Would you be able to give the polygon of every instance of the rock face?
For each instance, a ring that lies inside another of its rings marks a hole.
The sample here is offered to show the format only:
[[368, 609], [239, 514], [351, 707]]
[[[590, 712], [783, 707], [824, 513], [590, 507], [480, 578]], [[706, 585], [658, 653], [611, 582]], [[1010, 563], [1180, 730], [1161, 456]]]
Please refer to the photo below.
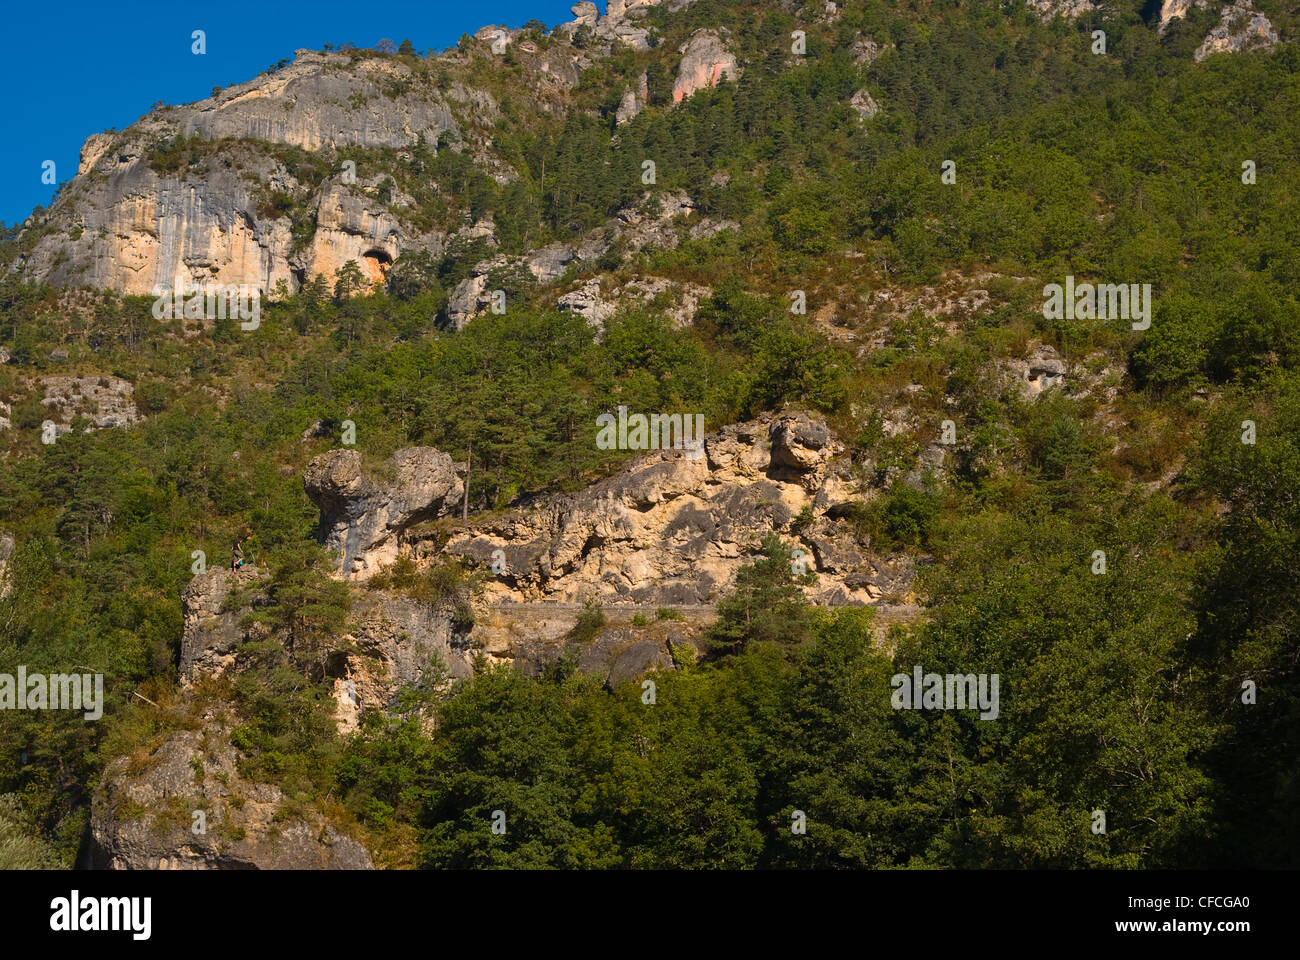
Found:
[[[195, 576], [182, 592], [183, 631], [180, 652], [179, 677], [186, 686], [202, 676], [220, 675], [234, 665], [239, 647], [253, 638], [249, 631], [239, 625], [239, 621], [250, 609], [264, 603], [267, 599], [257, 589], [264, 575], [250, 564], [235, 571], [222, 567], [213, 567], [203, 574]], [[228, 610], [227, 599], [235, 590], [248, 591], [243, 604]]]
[[1044, 19], [1048, 19], [1054, 16], [1077, 17], [1097, 10], [1097, 4], [1089, 0], [1027, 0], [1030, 6]]
[[878, 43], [869, 38], [863, 38], [854, 43], [852, 49], [854, 64], [858, 66], [870, 65], [879, 56], [883, 49]]
[[860, 120], [868, 120], [875, 116], [881, 108], [865, 88], [856, 92], [850, 100], [850, 105], [858, 114]]
[[1163, 0], [1159, 14], [1159, 33], [1164, 33], [1175, 19], [1181, 19], [1185, 17], [1189, 9], [1194, 6], [1203, 9], [1207, 4], [1207, 0]]
[[595, 25], [599, 17], [599, 11], [597, 5], [589, 0], [583, 0], [571, 7], [571, 12], [574, 17], [576, 23], [584, 25]]
[[[283, 280], [291, 291], [315, 272], [332, 279], [336, 267], [353, 258], [375, 279], [406, 247], [440, 250], [441, 236], [402, 230], [393, 216], [356, 186], [343, 183], [339, 174], [318, 187], [300, 182], [270, 153], [244, 143], [225, 149], [217, 141], [236, 137], [316, 151], [352, 145], [380, 148], [404, 148], [417, 142], [436, 143], [443, 131], [458, 131], [445, 93], [417, 78], [401, 61], [378, 57], [351, 63], [348, 55], [299, 51], [290, 65], [187, 106], [157, 108], [122, 133], [92, 135], [83, 146], [78, 175], [61, 193], [40, 225], [52, 228], [16, 266], [29, 280], [112, 289], [131, 294], [149, 294], [157, 287], [170, 288], [178, 277], [200, 283], [249, 284], [268, 292]], [[266, 205], [268, 194], [289, 197], [315, 218], [316, 233], [306, 242], [295, 241], [289, 216]], [[185, 136], [206, 140], [202, 158], [173, 169], [157, 159], [156, 149]]]
[[[489, 309], [492, 295], [491, 278], [494, 271], [503, 270], [530, 277], [537, 283], [552, 283], [562, 278], [570, 265], [592, 262], [619, 240], [630, 250], [677, 247], [684, 234], [694, 238], [705, 237], [722, 230], [736, 228], [735, 222], [692, 218], [696, 207], [685, 192], [665, 192], [648, 195], [642, 209], [625, 209], [615, 218], [574, 244], [554, 243], [523, 256], [497, 256], [474, 265], [470, 274], [450, 292], [446, 312], [448, 322], [457, 329]], [[580, 303], [586, 297], [580, 296], [571, 302]]]
[[80, 377], [54, 375], [40, 378], [39, 382], [43, 393], [42, 404], [46, 407], [49, 418], [55, 422], [58, 434], [66, 433], [75, 417], [84, 415], [92, 421], [93, 427], [99, 429], [129, 426], [142, 420], [134, 404], [132, 384], [120, 378], [106, 375]]
[[[367, 590], [355, 593], [347, 631], [333, 648], [294, 653], [295, 663], [310, 676], [332, 678], [338, 725], [343, 732], [355, 728], [363, 709], [398, 710], [401, 690], [425, 683], [431, 660], [436, 657], [452, 679], [467, 678], [474, 669], [468, 634], [472, 624], [456, 622], [452, 611], [388, 591]], [[203, 678], [235, 675], [247, 667], [240, 650], [242, 644], [266, 638], [260, 627], [242, 627], [239, 622], [250, 612], [268, 603], [261, 572], [251, 566], [233, 572], [221, 567], [195, 577], [182, 594], [183, 628], [179, 675], [186, 690]]]
[[383, 483], [364, 476], [359, 453], [351, 449], [334, 450], [312, 459], [304, 474], [306, 493], [321, 510], [321, 539], [340, 559], [340, 575], [345, 579], [365, 579], [398, 556], [402, 535], [413, 525], [445, 515], [460, 507], [464, 488], [448, 455], [430, 447], [411, 447], [396, 451], [387, 463], [393, 480]]
[[705, 87], [715, 85], [724, 77], [736, 79], [738, 70], [735, 58], [727, 49], [718, 33], [711, 30], [699, 30], [680, 49], [682, 56], [672, 93], [673, 103], [679, 103], [684, 98]]
[[678, 449], [649, 454], [614, 476], [577, 494], [555, 497], [508, 514], [475, 519], [443, 543], [411, 541], [417, 559], [445, 553], [489, 570], [495, 556], [504, 557], [505, 572], [488, 578], [487, 595], [492, 602], [586, 601], [656, 605], [709, 604], [729, 588], [739, 567], [753, 561], [764, 533], [776, 531], [807, 557], [808, 571], [818, 575], [818, 585], [806, 589], [817, 603], [871, 603], [890, 587], [864, 545], [854, 539], [850, 525], [834, 521], [864, 494], [852, 478], [842, 445], [823, 425], [795, 413], [724, 428], [704, 439], [705, 455], [692, 459]]
[[1045, 390], [1065, 386], [1070, 372], [1068, 365], [1050, 345], [1039, 343], [1032, 344], [1027, 358], [1007, 361], [1006, 367], [1013, 375], [1022, 396], [1026, 399], [1034, 400]]
[[[700, 652], [698, 625], [681, 621], [662, 621], [643, 627], [631, 626], [625, 623], [611, 624], [588, 642], [576, 642], [561, 636], [548, 641], [542, 633], [535, 633], [520, 642], [507, 645], [506, 649], [513, 664], [526, 675], [535, 676], [565, 655], [572, 657], [578, 670], [599, 677], [610, 690], [654, 671], [674, 670], [678, 664], [674, 656], [693, 660]], [[572, 622], [561, 617], [554, 621], [565, 630]], [[488, 644], [489, 654], [496, 652], [490, 638]]]
[[621, 125], [631, 121], [643, 110], [648, 100], [648, 75], [643, 72], [639, 79], [637, 90], [629, 89], [624, 92], [615, 114], [616, 125]]
[[[245, 781], [240, 775], [226, 725], [209, 718], [204, 731], [176, 732], [146, 759], [122, 757], [108, 765], [93, 806], [88, 866], [105, 869], [373, 869], [371, 857], [361, 844], [335, 829], [314, 812], [282, 819], [279, 815], [285, 799], [276, 786]], [[195, 811], [203, 811], [205, 832], [193, 833]]]
[[1267, 17], [1252, 8], [1250, 0], [1242, 0], [1225, 8], [1220, 22], [1208, 35], [1194, 55], [1194, 60], [1199, 62], [1207, 57], [1217, 54], [1271, 49], [1278, 44], [1279, 38]]
[[473, 653], [468, 635], [473, 623], [457, 623], [452, 611], [387, 591], [369, 591], [355, 598], [349, 634], [344, 637], [345, 649], [329, 655], [319, 666], [324, 675], [334, 678], [336, 713], [342, 731], [354, 728], [362, 710], [370, 708], [397, 712], [401, 690], [426, 683], [431, 659], [437, 658], [452, 679], [465, 679], [473, 674]]
[[582, 315], [593, 327], [602, 328], [605, 322], [614, 315], [623, 304], [652, 305], [662, 304], [665, 299], [671, 303], [664, 308], [674, 326], [679, 328], [688, 325], [693, 321], [700, 302], [712, 294], [709, 288], [687, 283], [679, 283], [658, 277], [636, 277], [616, 289], [607, 297], [602, 294], [600, 278], [589, 279], [580, 287], [558, 298], [556, 307]]
[[1046, 391], [1055, 389], [1064, 390], [1075, 400], [1094, 396], [1103, 406], [1112, 403], [1117, 395], [1117, 384], [1122, 375], [1122, 371], [1105, 364], [1101, 354], [1092, 354], [1077, 363], [1066, 361], [1052, 346], [1036, 341], [1030, 341], [1026, 357], [1001, 361], [999, 367], [1010, 374], [1012, 381], [1024, 399], [1034, 401]]

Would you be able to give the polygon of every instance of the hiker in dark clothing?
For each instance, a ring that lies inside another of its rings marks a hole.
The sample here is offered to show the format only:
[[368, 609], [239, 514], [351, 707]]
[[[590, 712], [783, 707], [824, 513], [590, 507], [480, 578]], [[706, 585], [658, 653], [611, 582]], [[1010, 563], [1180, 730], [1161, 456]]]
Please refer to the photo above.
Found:
[[235, 571], [244, 565], [243, 548], [242, 549], [243, 537], [235, 542], [232, 561], [231, 570]]

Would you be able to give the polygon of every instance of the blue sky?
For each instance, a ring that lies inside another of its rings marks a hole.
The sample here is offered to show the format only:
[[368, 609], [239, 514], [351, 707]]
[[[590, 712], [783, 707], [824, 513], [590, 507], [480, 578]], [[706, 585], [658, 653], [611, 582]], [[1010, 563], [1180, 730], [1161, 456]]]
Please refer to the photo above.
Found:
[[[41, 182], [43, 161], [54, 160], [59, 183], [75, 175], [81, 145], [89, 134], [130, 125], [158, 101], [177, 104], [206, 98], [213, 87], [246, 81], [299, 48], [320, 49], [325, 42], [372, 47], [385, 37], [399, 43], [408, 36], [419, 52], [453, 46], [460, 35], [492, 22], [516, 27], [535, 17], [550, 27], [572, 19], [570, 8], [576, 0], [483, 0], [477, 3], [393, 0], [378, 2], [322, 0], [227, 0], [215, 3], [173, 2], [19, 2], [6, 5], [0, 49], [8, 96], [2, 108], [5, 149], [0, 150], [0, 219], [7, 224], [24, 221], [36, 205], [49, 205], [56, 187]], [[191, 53], [191, 33], [197, 29], [205, 30], [207, 51], [202, 57]]]

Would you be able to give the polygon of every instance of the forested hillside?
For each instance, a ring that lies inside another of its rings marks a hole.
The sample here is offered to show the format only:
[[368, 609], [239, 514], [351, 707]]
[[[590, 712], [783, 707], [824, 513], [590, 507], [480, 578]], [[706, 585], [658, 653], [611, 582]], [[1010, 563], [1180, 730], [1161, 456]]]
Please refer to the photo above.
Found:
[[[1289, 0], [1253, 0], [1278, 42], [1207, 46], [1227, 6], [1114, 1], [1080, 12], [1019, 0], [846, 1], [697, 0], [653, 5], [549, 29], [533, 23], [436, 53], [393, 44], [300, 52], [250, 84], [296, 69], [296, 109], [368, 111], [394, 129], [426, 110], [431, 133], [385, 143], [293, 140], [256, 138], [168, 105], [86, 147], [80, 174], [0, 244], [0, 671], [103, 673], [104, 715], [0, 709], [0, 867], [157, 864], [158, 853], [231, 866], [254, 831], [327, 824], [378, 867], [745, 868], [1136, 868], [1300, 866], [1300, 130], [1300, 8]], [[192, 278], [263, 286], [260, 318], [157, 319], [156, 293], [123, 278], [172, 270], [164, 242], [129, 237], [115, 204], [193, 190], [235, 210], [229, 225], [185, 220], [187, 242], [247, 229], [261, 260], [191, 255]], [[644, 450], [602, 448], [596, 418], [620, 410], [703, 415], [708, 449], [607, 524], [599, 513], [642, 477]], [[399, 515], [409, 447], [449, 454], [438, 509], [415, 510], [350, 573], [328, 532]], [[923, 671], [1000, 677], [998, 713], [897, 709], [893, 676]], [[1046, 310], [1047, 285], [1150, 284], [1151, 321]], [[649, 644], [663, 653], [620, 674], [590, 652]], [[664, 591], [666, 555], [711, 577], [697, 592]], [[710, 515], [626, 534], [668, 502]], [[582, 607], [555, 637], [530, 623], [551, 602]], [[193, 809], [207, 811], [212, 850], [194, 855], [186, 844]], [[194, 770], [193, 797], [149, 779], [173, 763]], [[707, 33], [706, 81], [681, 91]], [[772, 465], [726, 458], [750, 436]], [[248, 567], [227, 571], [234, 541], [243, 540]], [[581, 519], [573, 560], [553, 560]], [[440, 637], [432, 655], [406, 613]]]

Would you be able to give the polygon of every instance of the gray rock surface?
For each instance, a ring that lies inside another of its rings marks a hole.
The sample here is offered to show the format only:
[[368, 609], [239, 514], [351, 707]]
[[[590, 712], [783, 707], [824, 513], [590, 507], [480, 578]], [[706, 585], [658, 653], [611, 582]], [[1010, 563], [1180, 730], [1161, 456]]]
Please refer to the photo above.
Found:
[[[236, 750], [229, 744], [229, 728], [210, 717], [203, 731], [187, 730], [176, 732], [149, 754], [118, 758], [108, 765], [93, 804], [90, 832], [89, 866], [100, 869], [374, 869], [370, 856], [361, 844], [333, 827], [315, 810], [283, 817], [284, 796], [276, 786], [246, 781], [238, 771]], [[205, 831], [196, 833], [194, 811], [203, 811]]]
[[850, 101], [850, 105], [858, 114], [860, 120], [868, 120], [875, 116], [880, 110], [879, 104], [875, 101], [866, 89], [861, 89], [854, 94]]
[[1245, 51], [1270, 50], [1278, 44], [1279, 38], [1271, 23], [1264, 14], [1253, 9], [1250, 0], [1243, 0], [1224, 8], [1220, 23], [1212, 29], [1192, 57], [1198, 62], [1212, 55]]
[[449, 456], [431, 447], [409, 447], [396, 451], [386, 465], [391, 478], [382, 482], [364, 475], [358, 451], [340, 448], [318, 456], [309, 463], [304, 474], [305, 491], [321, 511], [320, 531], [324, 544], [340, 559], [340, 575], [345, 579], [365, 579], [398, 557], [402, 534], [413, 525], [451, 513], [460, 507], [464, 488]]
[[107, 375], [76, 376], [52, 375], [39, 378], [39, 384], [43, 394], [42, 404], [46, 407], [48, 417], [65, 432], [77, 416], [87, 416], [97, 429], [129, 426], [143, 419], [135, 407], [132, 384], [120, 378]]
[[1075, 17], [1094, 12], [1099, 6], [1091, 0], [1027, 0], [1030, 6], [1044, 19], [1048, 19], [1054, 16]]
[[1194, 6], [1203, 9], [1207, 6], [1207, 0], [1163, 0], [1159, 14], [1159, 33], [1163, 34], [1171, 24], [1173, 20], [1185, 18], [1188, 10]]
[[[201, 677], [219, 675], [230, 669], [236, 663], [238, 647], [254, 638], [253, 634], [238, 622], [252, 609], [266, 602], [265, 595], [259, 588], [266, 574], [253, 566], [247, 565], [234, 572], [226, 566], [214, 566], [191, 580], [182, 593], [183, 630], [180, 651], [179, 676], [186, 685]], [[233, 592], [243, 600], [234, 606], [227, 602]]]

